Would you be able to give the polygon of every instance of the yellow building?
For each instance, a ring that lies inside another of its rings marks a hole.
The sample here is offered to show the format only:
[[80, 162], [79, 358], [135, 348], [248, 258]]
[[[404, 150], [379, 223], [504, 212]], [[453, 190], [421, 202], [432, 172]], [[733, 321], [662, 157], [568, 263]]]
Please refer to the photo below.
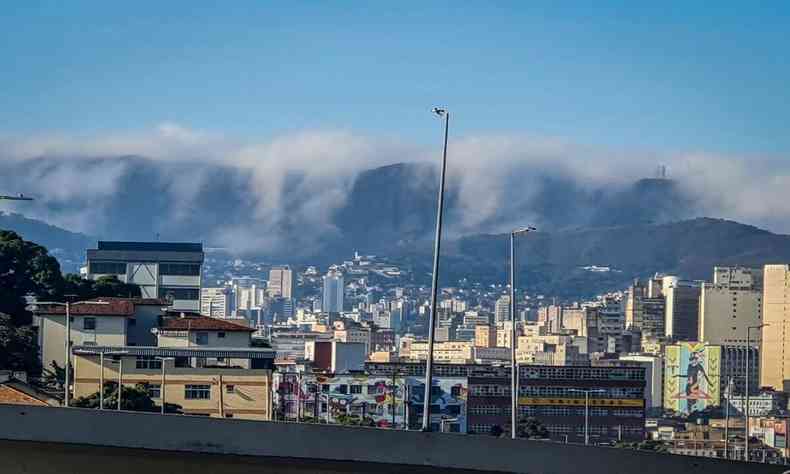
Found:
[[[768, 265], [764, 266], [763, 287], [763, 322], [767, 325], [762, 330], [761, 368], [760, 385], [772, 387], [777, 390], [785, 390], [786, 381], [790, 381], [790, 336], [788, 335], [790, 318], [790, 265]], [[758, 340], [760, 335], [758, 331], [752, 331], [752, 340]]]
[[98, 392], [103, 378], [104, 384], [121, 382], [125, 386], [133, 387], [139, 384], [147, 384], [150, 396], [156, 404], [161, 405], [164, 393], [164, 403], [180, 405], [184, 414], [231, 418], [271, 420], [271, 384], [274, 353], [271, 349], [251, 348], [201, 348], [115, 347], [77, 346], [73, 349], [74, 359], [74, 398], [87, 397]]
[[497, 331], [495, 326], [489, 325], [477, 325], [475, 328], [475, 346], [487, 348], [496, 347], [497, 341]]

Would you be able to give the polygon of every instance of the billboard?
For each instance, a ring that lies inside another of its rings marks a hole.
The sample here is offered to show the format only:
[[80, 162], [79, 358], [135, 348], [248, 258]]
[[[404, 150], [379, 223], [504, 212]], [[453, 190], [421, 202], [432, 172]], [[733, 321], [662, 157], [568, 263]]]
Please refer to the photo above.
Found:
[[687, 415], [697, 411], [701, 411], [708, 407], [720, 406], [721, 346], [710, 346], [700, 342], [681, 342], [665, 347], [664, 408], [672, 410], [683, 415]]

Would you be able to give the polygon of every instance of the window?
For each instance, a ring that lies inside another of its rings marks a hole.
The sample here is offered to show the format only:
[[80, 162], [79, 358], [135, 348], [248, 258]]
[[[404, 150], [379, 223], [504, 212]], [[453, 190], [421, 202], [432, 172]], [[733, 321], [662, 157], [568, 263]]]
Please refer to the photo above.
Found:
[[84, 318], [83, 319], [83, 329], [86, 330], [96, 330], [96, 318], [92, 317], [86, 317]]
[[197, 332], [195, 335], [195, 343], [198, 345], [207, 345], [208, 343], [208, 332]]
[[360, 385], [351, 385], [350, 388], [350, 393], [353, 394], [361, 394], [362, 392], [362, 386]]
[[184, 276], [200, 276], [200, 265], [194, 264], [163, 263], [159, 265], [159, 275]]
[[218, 332], [217, 334], [217, 338], [225, 338], [225, 332]]
[[185, 399], [190, 400], [206, 400], [210, 399], [210, 385], [204, 385], [185, 385]]
[[456, 386], [458, 385], [451, 387], [451, 396], [455, 398], [458, 398], [461, 394], [461, 386]]
[[226, 392], [226, 393], [231, 394], [235, 392], [235, 385], [230, 384], [225, 386]]
[[370, 395], [376, 394], [378, 393], [378, 389], [377, 385], [368, 385], [367, 388], [367, 394]]
[[126, 263], [114, 262], [90, 262], [89, 269], [91, 274], [116, 275], [126, 274], [127, 271], [127, 267]]
[[147, 391], [150, 398], [155, 399], [159, 399], [161, 396], [161, 384], [147, 384]]
[[321, 387], [321, 392], [324, 393], [329, 393], [330, 389], [330, 385], [328, 384], [322, 384]]
[[177, 300], [199, 300], [199, 290], [195, 288], [180, 288], [164, 287], [160, 287], [159, 292], [159, 297], [161, 298]]
[[225, 416], [225, 418], [232, 418], [235, 416], [231, 413], [226, 413]]
[[162, 369], [162, 361], [157, 359], [153, 356], [137, 356], [136, 361], [136, 369]]
[[348, 392], [348, 385], [344, 384], [340, 384], [337, 389], [338, 393], [345, 394], [349, 393]]

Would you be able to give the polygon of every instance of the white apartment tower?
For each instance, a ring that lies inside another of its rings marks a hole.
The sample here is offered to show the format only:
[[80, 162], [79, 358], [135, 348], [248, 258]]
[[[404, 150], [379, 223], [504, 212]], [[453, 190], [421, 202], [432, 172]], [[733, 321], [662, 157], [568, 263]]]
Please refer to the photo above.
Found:
[[328, 313], [339, 313], [343, 311], [344, 295], [344, 279], [343, 274], [335, 270], [330, 270], [323, 278], [323, 288], [322, 311]]

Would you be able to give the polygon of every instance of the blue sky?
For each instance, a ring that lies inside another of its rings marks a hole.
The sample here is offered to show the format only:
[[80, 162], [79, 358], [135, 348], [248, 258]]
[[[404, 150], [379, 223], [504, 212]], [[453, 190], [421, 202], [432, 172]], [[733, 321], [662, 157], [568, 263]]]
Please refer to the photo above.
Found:
[[0, 18], [0, 134], [89, 133], [142, 130], [167, 122], [249, 138], [265, 138], [293, 130], [338, 129], [428, 143], [436, 142], [436, 131], [427, 112], [434, 103], [451, 107], [455, 133], [521, 133], [559, 137], [578, 143], [666, 151], [697, 151], [781, 155], [790, 149], [790, 2], [656, 2], [656, 6], [637, 6], [635, 2], [256, 2], [114, 1], [8, 2]]

